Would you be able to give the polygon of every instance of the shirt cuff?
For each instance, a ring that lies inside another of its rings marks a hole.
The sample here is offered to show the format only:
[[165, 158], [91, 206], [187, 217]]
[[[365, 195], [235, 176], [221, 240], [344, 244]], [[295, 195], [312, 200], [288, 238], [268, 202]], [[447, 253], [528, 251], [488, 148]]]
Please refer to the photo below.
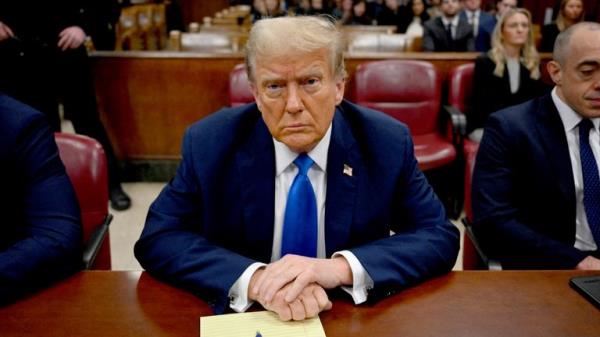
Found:
[[251, 278], [257, 269], [267, 265], [259, 262], [255, 262], [248, 267], [246, 269], [236, 281], [232, 286], [229, 291], [228, 296], [230, 300], [230, 308], [237, 312], [244, 312], [255, 302], [248, 299], [248, 291], [249, 285]]
[[355, 255], [351, 251], [344, 250], [333, 254], [332, 258], [339, 256], [343, 256], [347, 261], [351, 269], [353, 277], [353, 286], [342, 286], [341, 288], [353, 298], [355, 304], [360, 304], [366, 302], [368, 295], [368, 290], [372, 289], [374, 284], [373, 280]]

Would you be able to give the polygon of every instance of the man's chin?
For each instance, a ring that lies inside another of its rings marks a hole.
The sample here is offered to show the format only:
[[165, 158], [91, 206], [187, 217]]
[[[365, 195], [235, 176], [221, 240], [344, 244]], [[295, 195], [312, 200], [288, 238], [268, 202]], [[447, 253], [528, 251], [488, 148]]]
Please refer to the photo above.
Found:
[[293, 136], [284, 137], [278, 141], [286, 145], [289, 149], [297, 153], [309, 152], [317, 145], [318, 141], [313, 138], [315, 137], [304, 137], [295, 135]]

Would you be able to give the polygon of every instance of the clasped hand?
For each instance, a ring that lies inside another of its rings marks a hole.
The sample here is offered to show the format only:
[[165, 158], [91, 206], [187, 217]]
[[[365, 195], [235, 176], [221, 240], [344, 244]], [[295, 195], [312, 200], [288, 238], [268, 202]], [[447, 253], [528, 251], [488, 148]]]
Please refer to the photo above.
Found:
[[348, 285], [352, 283], [352, 272], [346, 260], [341, 256], [330, 259], [321, 259], [311, 258], [294, 255], [286, 255], [281, 259], [268, 265], [263, 269], [258, 269], [251, 278], [248, 295], [250, 299], [258, 301], [265, 309], [273, 311], [283, 320], [300, 320], [316, 316], [319, 312], [330, 309], [332, 305], [324, 289], [331, 289], [343, 285]]

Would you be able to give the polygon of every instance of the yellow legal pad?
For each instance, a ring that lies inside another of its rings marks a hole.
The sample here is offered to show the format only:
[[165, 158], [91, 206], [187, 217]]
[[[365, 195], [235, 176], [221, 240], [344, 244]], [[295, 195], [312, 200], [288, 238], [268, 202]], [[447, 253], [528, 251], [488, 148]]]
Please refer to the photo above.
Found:
[[256, 337], [258, 331], [262, 337], [326, 337], [319, 316], [302, 321], [294, 321], [286, 322], [280, 321], [277, 315], [268, 311], [261, 312], [239, 313], [201, 317], [200, 320], [200, 337]]

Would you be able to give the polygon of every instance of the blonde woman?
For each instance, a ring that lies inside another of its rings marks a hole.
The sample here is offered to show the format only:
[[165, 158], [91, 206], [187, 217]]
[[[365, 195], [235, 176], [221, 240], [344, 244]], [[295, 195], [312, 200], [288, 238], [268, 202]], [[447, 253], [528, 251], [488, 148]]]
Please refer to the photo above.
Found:
[[475, 141], [480, 141], [482, 134], [482, 130], [489, 115], [494, 112], [503, 108], [521, 103], [542, 94], [545, 88], [540, 79], [539, 63], [540, 59], [534, 44], [531, 26], [531, 14], [524, 8], [511, 9], [502, 16], [492, 35], [492, 50], [476, 59], [473, 83], [473, 109], [469, 115], [469, 122], [470, 138]]
[[542, 39], [540, 49], [543, 52], [552, 52], [555, 40], [559, 33], [576, 23], [580, 22], [584, 20], [584, 6], [582, 0], [562, 0], [560, 4], [559, 11], [556, 20], [552, 23], [544, 26], [542, 30]]

